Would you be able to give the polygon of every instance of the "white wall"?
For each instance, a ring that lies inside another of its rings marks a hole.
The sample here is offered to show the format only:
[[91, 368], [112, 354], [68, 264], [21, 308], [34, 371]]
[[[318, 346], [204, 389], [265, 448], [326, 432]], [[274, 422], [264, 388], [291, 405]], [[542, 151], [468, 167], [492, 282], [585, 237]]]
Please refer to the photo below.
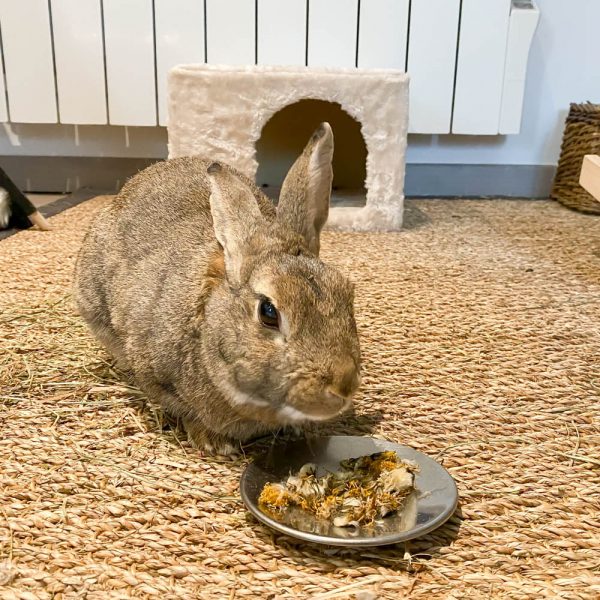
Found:
[[[600, 0], [536, 0], [541, 11], [540, 23], [534, 39], [530, 57], [522, 129], [520, 135], [479, 137], [465, 136], [409, 136], [408, 163], [432, 163], [538, 165], [551, 165], [557, 162], [565, 116], [570, 102], [590, 101], [600, 103]], [[53, 125], [6, 125], [0, 128], [0, 155], [24, 155], [166, 157], [166, 135], [163, 127], [128, 127]]]
[[529, 62], [522, 126], [520, 135], [475, 137], [467, 136], [414, 136], [410, 139], [407, 160], [411, 163], [433, 163], [553, 165], [557, 162], [565, 119], [570, 102], [591, 101], [600, 104], [600, 0], [535, 0], [540, 9], [541, 17], [533, 42]]

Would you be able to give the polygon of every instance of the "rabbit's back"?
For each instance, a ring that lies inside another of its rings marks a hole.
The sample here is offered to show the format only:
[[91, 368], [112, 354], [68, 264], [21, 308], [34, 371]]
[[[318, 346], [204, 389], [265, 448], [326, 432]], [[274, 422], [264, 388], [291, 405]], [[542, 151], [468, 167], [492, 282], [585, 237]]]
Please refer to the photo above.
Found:
[[[114, 201], [99, 214], [86, 236], [79, 257], [76, 274], [75, 296], [80, 313], [89, 324], [99, 340], [126, 366], [131, 367], [131, 355], [139, 356], [140, 363], [147, 362], [142, 353], [162, 343], [176, 345], [189, 324], [184, 321], [197, 312], [197, 301], [203, 285], [201, 274], [206, 273], [219, 248], [213, 229], [210, 208], [210, 187], [206, 172], [211, 161], [196, 157], [183, 157], [152, 165], [128, 181]], [[261, 210], [267, 218], [273, 218], [275, 212], [272, 204], [250, 180], [236, 172], [252, 189]], [[177, 354], [178, 350], [174, 345], [172, 351]]]
[[[107, 212], [106, 217], [114, 223], [114, 234], [127, 254], [124, 258], [130, 262], [167, 247], [182, 249], [189, 244], [197, 253], [199, 239], [210, 243], [215, 240], [210, 209], [210, 187], [206, 171], [211, 161], [197, 157], [183, 157], [152, 165], [127, 182]], [[241, 173], [235, 173], [252, 188], [260, 208], [266, 216], [274, 215], [273, 206], [259, 189]]]

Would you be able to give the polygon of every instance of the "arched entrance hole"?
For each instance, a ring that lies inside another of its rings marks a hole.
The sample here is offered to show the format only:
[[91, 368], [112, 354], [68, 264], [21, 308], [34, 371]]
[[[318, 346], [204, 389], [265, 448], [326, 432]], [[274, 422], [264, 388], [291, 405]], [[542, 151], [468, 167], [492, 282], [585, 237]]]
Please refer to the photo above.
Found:
[[275, 113], [263, 127], [260, 138], [256, 144], [256, 159], [258, 163], [256, 182], [271, 197], [276, 199], [286, 174], [308, 141], [310, 136], [321, 122], [326, 121], [332, 126], [335, 142], [333, 165], [334, 178], [333, 182], [332, 205], [345, 206], [364, 206], [366, 193], [365, 187], [367, 151], [359, 123], [343, 110], [339, 103], [311, 99], [304, 99], [287, 106]]

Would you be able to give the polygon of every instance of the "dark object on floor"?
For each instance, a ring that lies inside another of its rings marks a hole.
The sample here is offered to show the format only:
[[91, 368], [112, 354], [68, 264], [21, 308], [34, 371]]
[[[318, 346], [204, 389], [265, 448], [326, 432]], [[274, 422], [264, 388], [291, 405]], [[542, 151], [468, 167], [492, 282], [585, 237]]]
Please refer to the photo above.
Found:
[[[46, 219], [56, 215], [94, 197], [105, 194], [105, 191], [88, 188], [82, 188], [71, 194], [67, 195], [41, 207], [40, 212]], [[13, 228], [5, 230], [0, 229], [0, 241], [18, 233], [19, 229]]]
[[41, 230], [48, 230], [50, 227], [45, 219], [36, 208], [7, 175], [0, 167], [0, 228], [5, 229], [26, 229], [36, 224]]
[[600, 153], [600, 105], [588, 102], [583, 104], [571, 104], [564, 131], [560, 157], [550, 197], [568, 207], [585, 213], [600, 214], [600, 203], [579, 184], [579, 179], [584, 156], [590, 154], [595, 155]]

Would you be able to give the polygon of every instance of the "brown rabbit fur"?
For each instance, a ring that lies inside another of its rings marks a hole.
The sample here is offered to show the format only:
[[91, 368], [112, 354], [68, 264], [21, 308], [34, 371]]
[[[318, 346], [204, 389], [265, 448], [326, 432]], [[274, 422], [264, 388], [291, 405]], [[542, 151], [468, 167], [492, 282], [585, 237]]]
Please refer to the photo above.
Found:
[[[277, 211], [270, 201], [250, 180], [232, 168], [195, 157], [178, 158], [153, 165], [130, 180], [111, 205], [99, 213], [83, 243], [76, 270], [75, 294], [79, 311], [99, 341], [112, 353], [121, 367], [132, 371], [137, 383], [149, 398], [182, 421], [193, 444], [216, 453], [231, 453], [239, 442], [291, 424], [295, 425], [332, 418], [346, 409], [359, 383], [360, 351], [353, 311], [353, 286], [343, 275], [318, 259], [320, 231], [327, 218], [332, 177], [333, 134], [325, 122], [315, 133], [285, 179]], [[266, 326], [261, 313], [267, 302], [277, 310], [277, 325]]]

